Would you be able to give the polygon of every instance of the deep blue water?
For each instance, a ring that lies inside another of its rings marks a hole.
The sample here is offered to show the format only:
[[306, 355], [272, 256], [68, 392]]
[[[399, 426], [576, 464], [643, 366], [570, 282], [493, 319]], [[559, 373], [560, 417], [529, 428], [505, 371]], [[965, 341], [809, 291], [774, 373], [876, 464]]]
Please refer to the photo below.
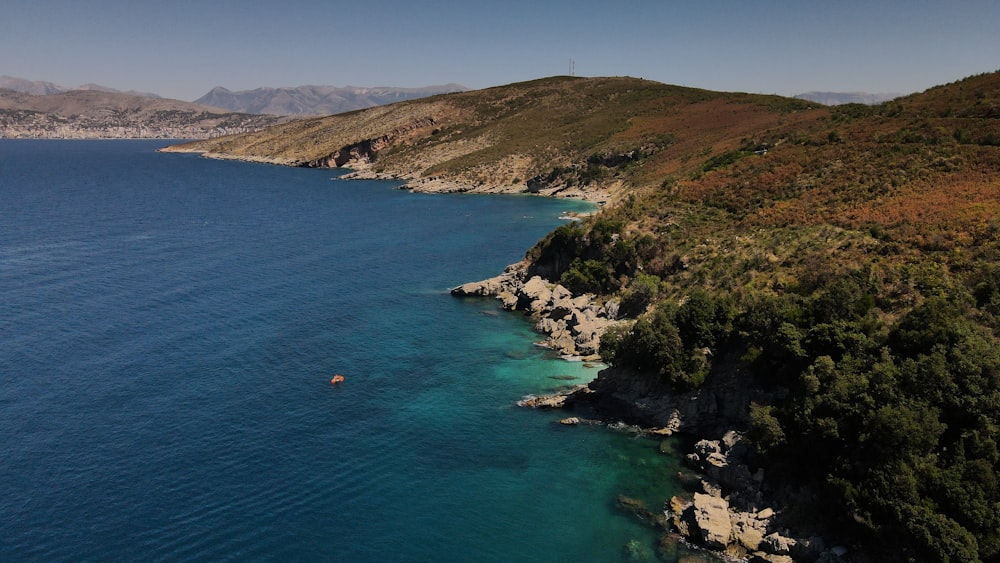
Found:
[[[644, 498], [655, 506], [673, 493], [676, 460], [658, 453], [658, 442], [594, 427], [565, 428], [554, 422], [560, 415], [518, 409], [516, 399], [565, 384], [565, 374], [583, 382], [596, 375], [595, 368], [559, 360], [531, 344], [537, 337], [520, 315], [499, 313], [495, 301], [452, 299], [446, 288], [496, 274], [559, 223], [558, 215], [583, 204], [517, 196], [434, 196], [400, 191], [392, 183], [335, 180], [336, 171], [295, 169], [155, 153], [161, 142], [0, 141], [0, 560], [84, 560], [611, 561], [627, 558], [626, 543], [648, 556], [657, 538], [612, 506], [618, 492]], [[347, 378], [340, 386], [329, 383], [335, 372]]]

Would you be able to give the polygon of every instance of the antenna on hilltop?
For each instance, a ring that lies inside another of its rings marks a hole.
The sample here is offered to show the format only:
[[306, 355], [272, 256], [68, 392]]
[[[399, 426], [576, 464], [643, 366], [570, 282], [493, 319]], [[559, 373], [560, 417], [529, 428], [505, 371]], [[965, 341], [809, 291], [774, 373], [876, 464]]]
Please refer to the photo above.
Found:
[[569, 60], [569, 76], [573, 77], [574, 75], [575, 77], [575, 62], [572, 58], [570, 59]]

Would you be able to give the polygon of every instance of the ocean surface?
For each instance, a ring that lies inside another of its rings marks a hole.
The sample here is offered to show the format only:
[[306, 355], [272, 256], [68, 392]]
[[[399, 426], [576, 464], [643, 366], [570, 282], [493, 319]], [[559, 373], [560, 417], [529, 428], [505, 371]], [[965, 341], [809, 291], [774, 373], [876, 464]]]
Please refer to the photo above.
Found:
[[561, 415], [517, 408], [518, 398], [595, 378], [598, 366], [562, 361], [532, 343], [538, 338], [522, 315], [500, 312], [495, 301], [453, 299], [447, 288], [495, 275], [561, 222], [560, 213], [586, 208], [583, 203], [514, 196], [424, 195], [401, 191], [395, 183], [337, 180], [338, 171], [283, 168], [154, 152], [164, 141], [0, 141], [0, 561], [239, 560], [382, 561], [590, 561], [651, 560], [658, 537], [613, 505], [618, 493], [645, 499], [655, 511], [674, 493], [677, 457], [659, 453], [660, 442], [601, 427], [563, 427], [555, 422]]

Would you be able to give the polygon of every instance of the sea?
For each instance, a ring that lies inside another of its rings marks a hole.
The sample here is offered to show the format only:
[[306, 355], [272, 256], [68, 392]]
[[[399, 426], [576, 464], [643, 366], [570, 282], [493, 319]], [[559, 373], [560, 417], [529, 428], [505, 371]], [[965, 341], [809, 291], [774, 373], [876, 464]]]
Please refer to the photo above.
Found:
[[[582, 202], [523, 196], [431, 195], [399, 190], [399, 182], [342, 180], [338, 170], [289, 168], [156, 152], [166, 141], [0, 140], [0, 561], [654, 561], [659, 535], [616, 506], [618, 494], [641, 499], [655, 512], [680, 488], [678, 457], [667, 443], [612, 426], [561, 426], [562, 413], [526, 410], [515, 405], [520, 398], [592, 380], [601, 365], [565, 361], [535, 344], [539, 337], [522, 314], [502, 312], [494, 299], [454, 299], [448, 288], [496, 275], [565, 219], [563, 213], [590, 209]], [[687, 557], [683, 548], [666, 554], [666, 560]]]

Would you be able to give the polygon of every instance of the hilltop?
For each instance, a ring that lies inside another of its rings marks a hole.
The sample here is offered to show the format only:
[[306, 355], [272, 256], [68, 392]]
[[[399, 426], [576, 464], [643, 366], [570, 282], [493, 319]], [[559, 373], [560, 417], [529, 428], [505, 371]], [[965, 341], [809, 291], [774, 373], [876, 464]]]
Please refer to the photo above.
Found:
[[0, 89], [0, 138], [199, 138], [252, 131], [282, 122], [284, 118], [236, 113], [182, 101], [133, 95], [93, 87], [89, 89], [38, 95]]
[[[608, 201], [599, 214], [556, 229], [504, 275], [523, 285], [516, 294], [494, 283], [506, 306], [546, 310], [538, 329], [580, 322], [586, 309], [616, 322], [600, 337], [600, 356], [611, 366], [585, 390], [563, 398], [577, 415], [685, 434], [697, 445], [688, 457], [705, 475], [694, 504], [721, 496], [738, 514], [692, 522], [689, 501], [677, 498], [675, 528], [715, 548], [775, 561], [790, 551], [811, 561], [814, 532], [846, 543], [857, 559], [970, 561], [1000, 558], [1000, 169], [1000, 72], [975, 76], [873, 106], [851, 104], [829, 107], [801, 100], [683, 88], [630, 78], [554, 78], [414, 101], [178, 147], [219, 156], [306, 166], [350, 166], [366, 176], [401, 178], [414, 189], [546, 194]], [[765, 513], [782, 515], [764, 530], [749, 525]], [[574, 305], [583, 294], [592, 305]], [[781, 536], [790, 527], [798, 540]]]
[[404, 178], [411, 188], [430, 191], [527, 192], [605, 200], [624, 186], [649, 183], [651, 174], [687, 169], [703, 151], [722, 151], [739, 146], [742, 138], [811, 118], [808, 110], [821, 111], [819, 104], [770, 96], [727, 94], [671, 86], [634, 78], [583, 78], [558, 77], [481, 90], [444, 95], [322, 118], [301, 120], [247, 136], [235, 136], [171, 149], [205, 152], [210, 155], [300, 166], [346, 166], [370, 177]]
[[194, 102], [200, 104], [245, 113], [277, 115], [329, 115], [439, 94], [468, 90], [457, 83], [438, 86], [429, 86], [420, 88], [331, 86], [310, 85], [278, 88], [265, 87], [234, 92], [222, 87], [216, 87]]

